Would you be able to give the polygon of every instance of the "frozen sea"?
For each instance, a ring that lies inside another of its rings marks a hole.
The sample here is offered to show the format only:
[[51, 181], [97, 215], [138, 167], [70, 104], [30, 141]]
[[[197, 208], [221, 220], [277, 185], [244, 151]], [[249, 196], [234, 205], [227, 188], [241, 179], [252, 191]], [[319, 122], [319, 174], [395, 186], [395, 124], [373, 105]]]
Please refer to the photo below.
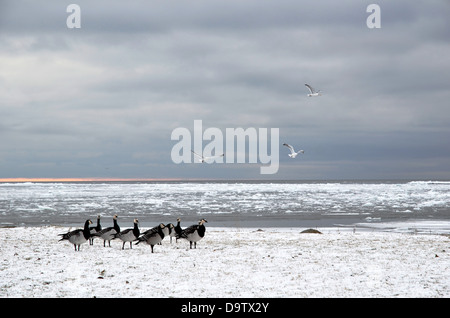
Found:
[[11, 226], [37, 226], [56, 225], [81, 227], [88, 217], [95, 223], [96, 215], [101, 215], [102, 227], [112, 226], [112, 215], [118, 214], [120, 227], [131, 227], [133, 218], [138, 218], [142, 227], [149, 227], [159, 223], [175, 223], [178, 216], [182, 219], [182, 226], [187, 226], [201, 218], [208, 219], [208, 226], [221, 227], [334, 227], [350, 228], [355, 227], [378, 230], [450, 233], [450, 182], [446, 181], [282, 181], [276, 182], [234, 181], [201, 181], [195, 182], [97, 182], [27, 183], [0, 183], [0, 227]]

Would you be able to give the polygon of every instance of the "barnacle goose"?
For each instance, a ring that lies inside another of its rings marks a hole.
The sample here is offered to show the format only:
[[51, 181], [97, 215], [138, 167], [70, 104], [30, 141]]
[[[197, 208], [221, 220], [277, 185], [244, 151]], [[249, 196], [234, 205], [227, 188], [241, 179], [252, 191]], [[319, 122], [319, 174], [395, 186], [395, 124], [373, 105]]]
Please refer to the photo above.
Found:
[[167, 224], [166, 226], [169, 230], [169, 234], [168, 234], [170, 237], [170, 243], [172, 243], [172, 238], [175, 237], [176, 233], [175, 230], [175, 226], [171, 223]]
[[78, 247], [78, 252], [80, 249], [80, 245], [84, 243], [88, 240], [90, 236], [90, 232], [89, 225], [93, 223], [89, 219], [85, 221], [84, 229], [79, 229], [62, 234], [58, 234], [63, 237], [58, 241], [60, 241], [67, 240], [74, 245], [75, 251], [77, 251], [77, 245]]
[[124, 246], [126, 242], [130, 242], [130, 250], [132, 247], [132, 241], [136, 240], [139, 236], [140, 235], [140, 231], [138, 225], [139, 222], [138, 219], [134, 219], [134, 227], [132, 228], [127, 229], [114, 235], [114, 238], [118, 238], [122, 240], [123, 242], [122, 251], [124, 248]]
[[[173, 228], [174, 230], [174, 225], [171, 223], [169, 223], [165, 225], [162, 231], [163, 231], [164, 235], [164, 237], [166, 237], [170, 236], [170, 240], [172, 240], [172, 235], [170, 234], [174, 231]], [[160, 242], [159, 245], [162, 245], [162, 242]]]
[[178, 237], [177, 236], [181, 234], [182, 230], [181, 225], [180, 226], [181, 219], [179, 218], [177, 218], [177, 224], [174, 229], [175, 231], [173, 236], [177, 237], [176, 238], [176, 242], [178, 241]]
[[90, 232], [91, 236], [90, 235], [89, 241], [90, 245], [94, 245], [93, 244], [94, 237], [92, 236], [93, 234], [102, 230], [102, 227], [100, 223], [100, 215], [98, 215], [97, 218], [97, 225], [95, 227], [91, 226], [90, 228]]
[[141, 242], [145, 242], [151, 246], [151, 252], [153, 253], [153, 246], [161, 242], [165, 236], [163, 230], [165, 227], [163, 223], [161, 223], [161, 224], [151, 229], [144, 232], [143, 235], [138, 238], [138, 242], [134, 243], [137, 245]]
[[[162, 231], [164, 235], [164, 237], [165, 237], [169, 236], [170, 232], [169, 224], [166, 224], [162, 230]], [[162, 245], [162, 242], [161, 242], [159, 243], [158, 244], [158, 245]]]
[[185, 229], [178, 235], [177, 234], [177, 238], [182, 238], [187, 239], [190, 243], [190, 247], [192, 250], [192, 243], [194, 243], [194, 248], [196, 248], [196, 243], [204, 237], [206, 229], [203, 223], [207, 223], [208, 222], [204, 219], [203, 219], [199, 221], [198, 225], [192, 225]]
[[159, 226], [156, 226], [141, 233], [141, 236], [143, 236], [150, 233], [156, 232], [159, 229], [157, 228], [161, 225], [157, 225]]
[[102, 231], [97, 232], [92, 235], [94, 237], [101, 237], [104, 241], [104, 248], [105, 246], [106, 241], [108, 241], [110, 247], [110, 242], [113, 238], [114, 240], [114, 235], [120, 232], [120, 228], [117, 222], [117, 219], [118, 217], [116, 213], [113, 217], [113, 227], [109, 227], [101, 230]]

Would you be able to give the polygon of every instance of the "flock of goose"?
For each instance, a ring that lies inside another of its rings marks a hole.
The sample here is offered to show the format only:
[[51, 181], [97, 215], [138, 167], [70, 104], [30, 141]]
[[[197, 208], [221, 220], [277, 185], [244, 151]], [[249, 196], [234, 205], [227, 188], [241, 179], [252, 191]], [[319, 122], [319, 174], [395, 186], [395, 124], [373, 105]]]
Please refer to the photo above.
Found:
[[129, 242], [131, 250], [133, 241], [137, 245], [144, 242], [151, 246], [152, 254], [154, 246], [160, 243], [166, 236], [170, 236], [170, 241], [172, 244], [172, 238], [181, 239], [187, 239], [190, 243], [190, 249], [194, 245], [195, 249], [198, 241], [204, 237], [206, 229], [204, 223], [208, 223], [205, 219], [201, 219], [198, 223], [182, 229], [180, 224], [181, 220], [178, 217], [176, 227], [171, 223], [165, 225], [162, 223], [144, 232], [140, 232], [138, 219], [134, 219], [134, 227], [121, 231], [117, 221], [117, 214], [113, 216], [113, 226], [102, 229], [100, 222], [100, 216], [97, 217], [97, 226], [89, 226], [93, 223], [89, 219], [84, 223], [84, 228], [71, 231], [59, 235], [63, 237], [58, 241], [67, 240], [74, 245], [75, 251], [80, 250], [80, 245], [89, 241], [93, 246], [93, 240], [97, 237], [103, 239], [103, 245], [106, 246], [106, 242], [110, 245], [111, 240], [118, 238], [123, 242], [122, 249], [125, 249], [125, 243]]

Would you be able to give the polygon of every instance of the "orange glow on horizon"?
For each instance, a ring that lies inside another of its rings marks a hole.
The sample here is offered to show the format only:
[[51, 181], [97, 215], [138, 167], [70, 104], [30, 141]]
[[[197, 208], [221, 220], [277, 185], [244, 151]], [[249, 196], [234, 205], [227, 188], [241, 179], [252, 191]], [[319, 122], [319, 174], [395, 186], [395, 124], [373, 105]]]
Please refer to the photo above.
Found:
[[174, 178], [153, 178], [155, 179], [149, 178], [98, 178], [92, 177], [94, 178], [0, 178], [0, 183], [10, 183], [33, 182], [120, 182], [127, 181], [136, 182], [143, 181], [141, 182], [152, 181], [182, 181], [182, 179]]

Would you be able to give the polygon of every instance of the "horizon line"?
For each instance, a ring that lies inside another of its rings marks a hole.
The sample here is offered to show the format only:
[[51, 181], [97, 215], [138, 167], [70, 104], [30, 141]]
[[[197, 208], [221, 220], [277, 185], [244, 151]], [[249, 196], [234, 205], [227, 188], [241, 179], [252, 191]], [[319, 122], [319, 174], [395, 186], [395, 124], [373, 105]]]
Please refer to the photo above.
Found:
[[134, 182], [143, 181], [141, 182], [162, 181], [184, 181], [180, 178], [116, 178], [94, 177], [87, 177], [71, 178], [67, 177], [63, 178], [23, 178], [19, 177], [17, 178], [0, 178], [0, 182], [5, 183], [9, 182], [10, 183], [35, 182], [128, 182], [126, 181]]
[[258, 181], [263, 182], [269, 182], [286, 181], [290, 182], [295, 181], [308, 181], [321, 182], [325, 181], [329, 182], [336, 181], [340, 182], [343, 181], [398, 181], [409, 182], [413, 181], [438, 182], [450, 182], [450, 179], [435, 179], [431, 178], [418, 179], [402, 178], [386, 179], [368, 178], [360, 179], [356, 178], [326, 179], [263, 179], [255, 178], [243, 179], [235, 178], [237, 179], [219, 178], [126, 178], [104, 177], [57, 177], [53, 178], [47, 177], [36, 177], [32, 178], [20, 177], [15, 177], [11, 178], [0, 178], [0, 183], [25, 183], [27, 182], [46, 183], [83, 182], [196, 182], [217, 181], [221, 181], [225, 182], [230, 181], [249, 181], [254, 182]]

